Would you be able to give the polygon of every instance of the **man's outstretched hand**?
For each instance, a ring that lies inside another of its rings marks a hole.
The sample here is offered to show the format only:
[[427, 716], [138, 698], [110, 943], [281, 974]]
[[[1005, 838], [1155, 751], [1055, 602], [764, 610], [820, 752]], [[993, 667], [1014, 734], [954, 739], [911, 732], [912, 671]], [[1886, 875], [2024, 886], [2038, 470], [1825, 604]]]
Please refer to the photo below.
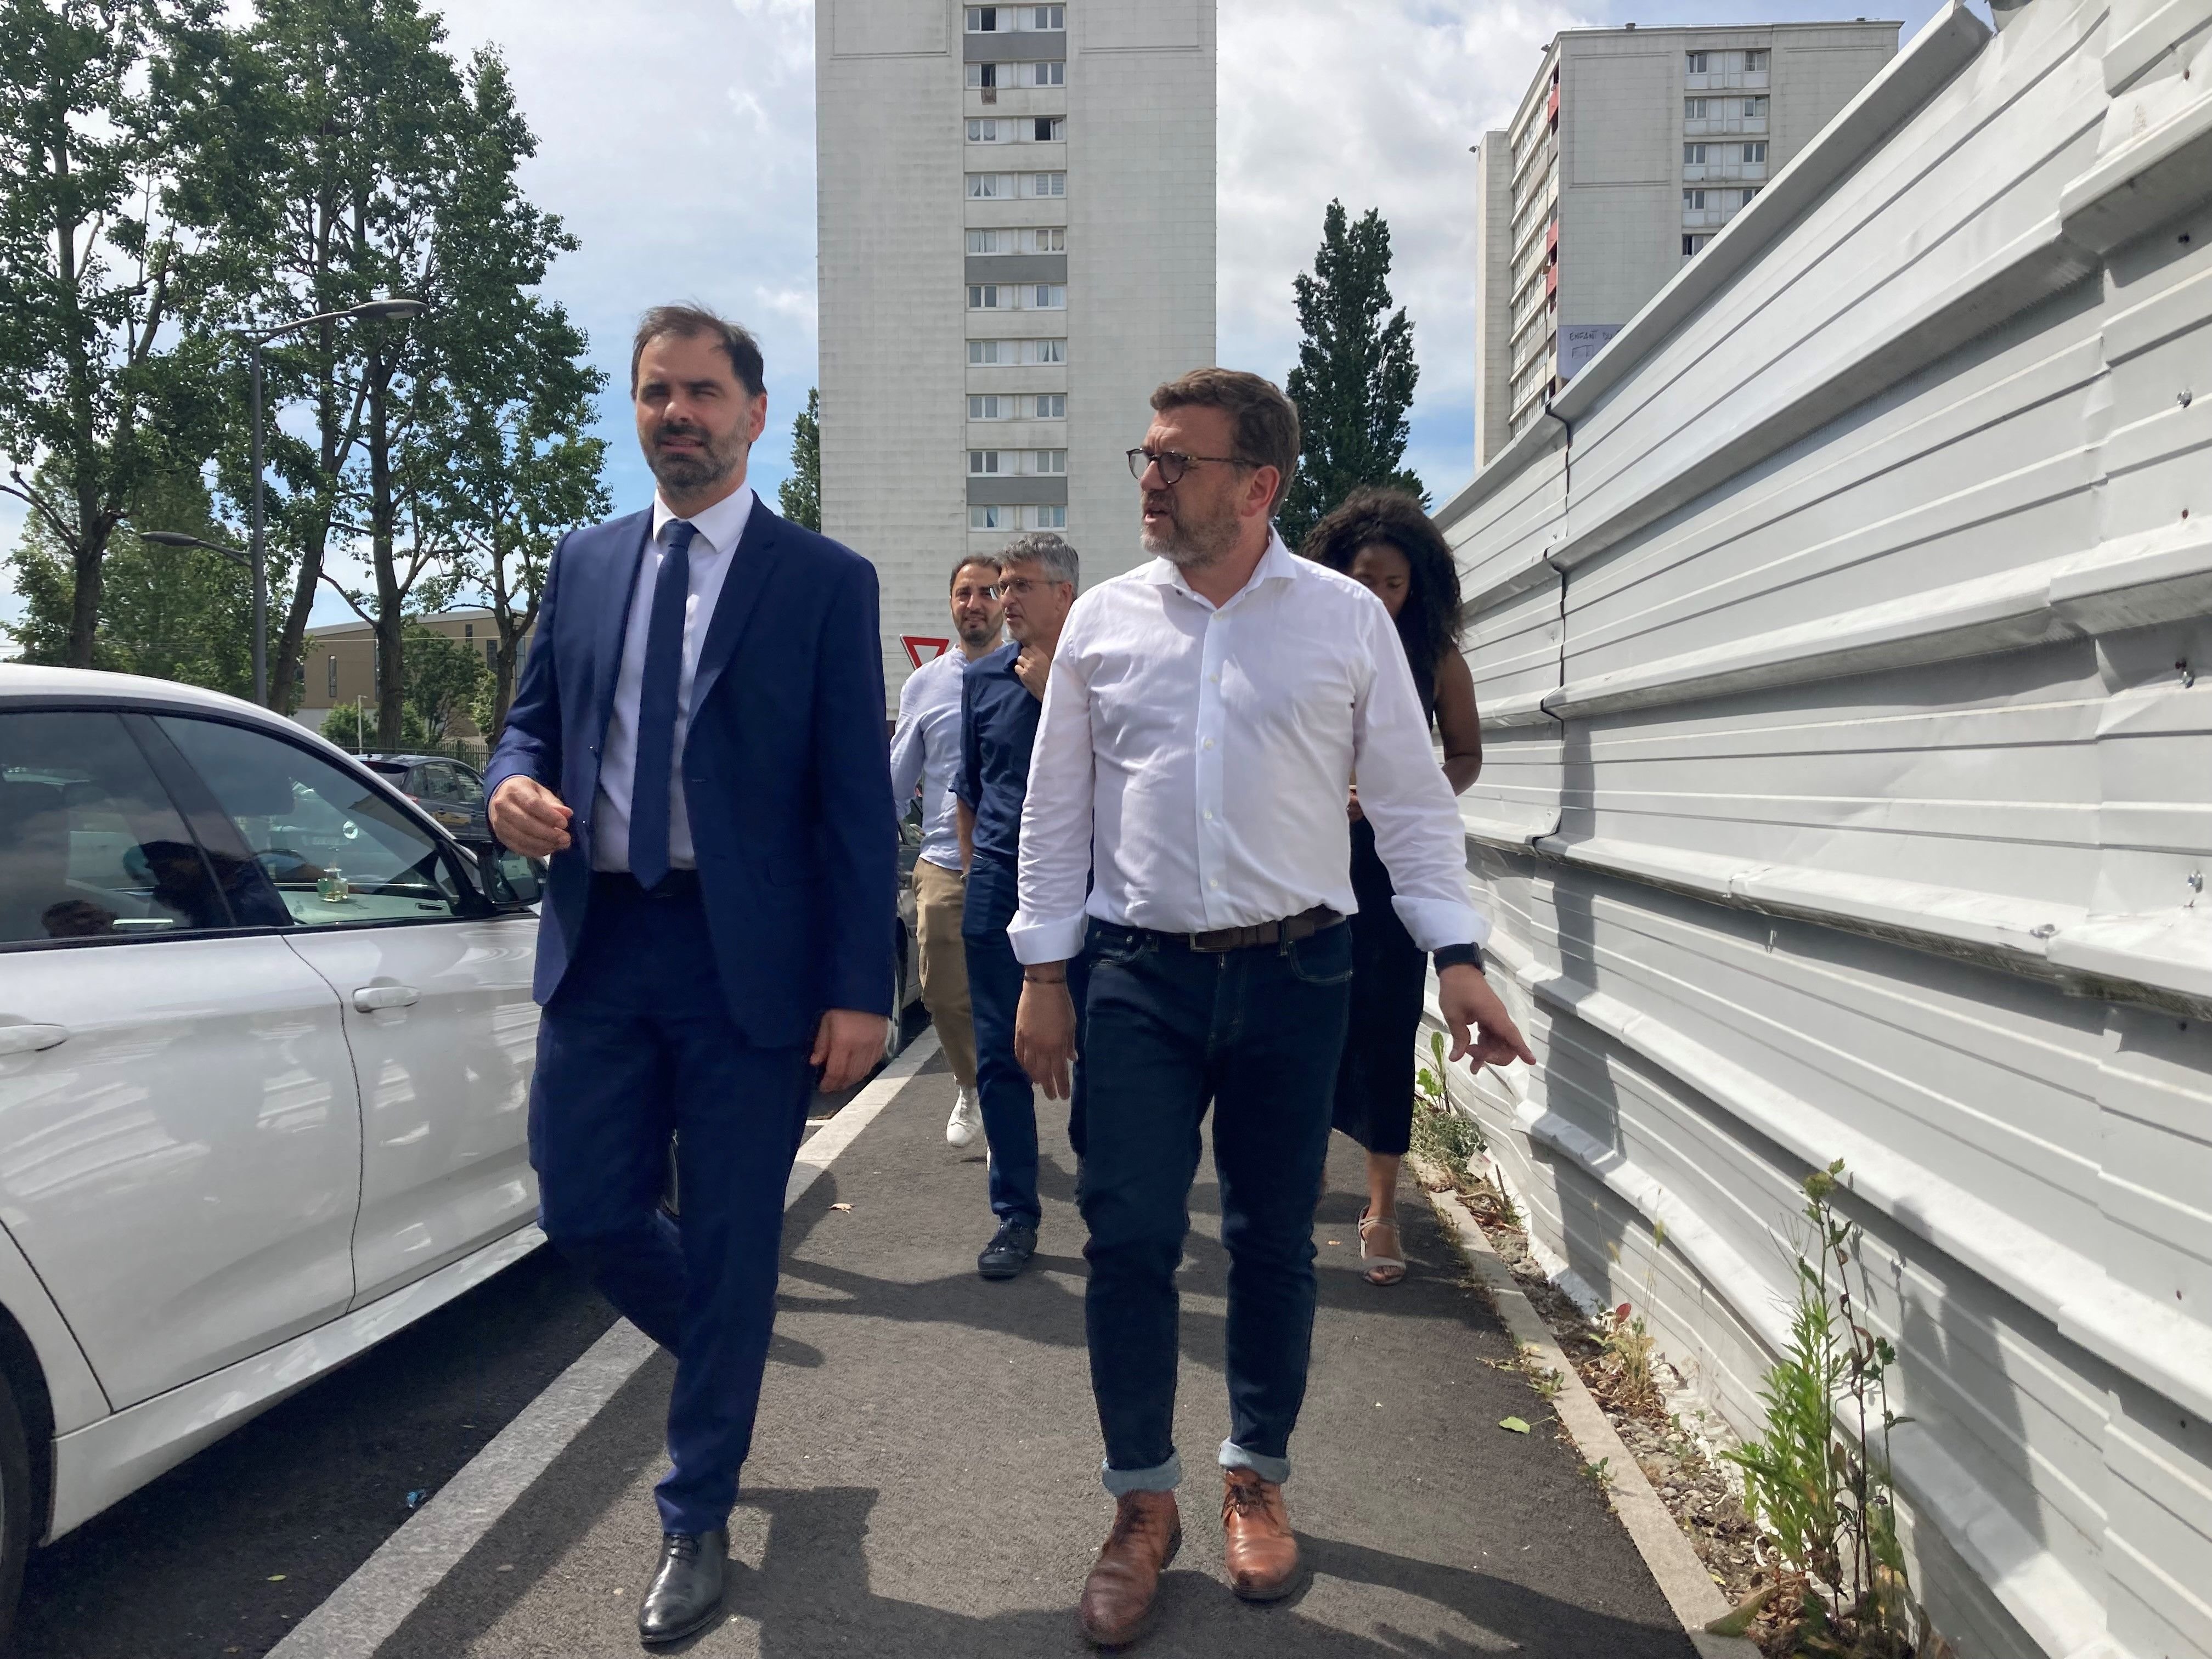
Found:
[[887, 1022], [882, 1015], [835, 1008], [823, 1015], [809, 1062], [823, 1070], [818, 1086], [823, 1093], [836, 1093], [857, 1083], [884, 1054]]
[[488, 809], [491, 829], [501, 845], [529, 858], [544, 859], [571, 846], [568, 823], [574, 813], [554, 793], [527, 776], [514, 775], [503, 781], [491, 797]]
[[1504, 1065], [1516, 1058], [1533, 1066], [1536, 1059], [1500, 1000], [1477, 966], [1462, 963], [1442, 969], [1438, 975], [1440, 1007], [1455, 1042], [1449, 1058], [1455, 1061], [1465, 1057], [1475, 1065]]

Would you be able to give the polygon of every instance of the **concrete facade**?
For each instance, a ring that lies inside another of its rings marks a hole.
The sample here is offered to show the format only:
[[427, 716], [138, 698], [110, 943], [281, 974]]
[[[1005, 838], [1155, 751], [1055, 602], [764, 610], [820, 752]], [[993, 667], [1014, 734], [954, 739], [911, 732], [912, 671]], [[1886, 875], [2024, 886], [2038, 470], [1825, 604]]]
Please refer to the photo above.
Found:
[[1477, 147], [1479, 244], [1477, 468], [1541, 416], [1543, 405], [1896, 55], [1899, 23], [1859, 20], [1850, 22], [1564, 32], [1554, 38], [1507, 131], [1487, 133]]
[[1086, 584], [1139, 563], [1133, 489], [1122, 454], [1142, 439], [1157, 384], [1214, 359], [1215, 13], [1212, 0], [1080, 0], [1066, 5], [971, 7], [936, 0], [823, 0], [817, 11], [823, 530], [870, 556], [883, 576], [884, 659], [890, 696], [949, 632], [944, 597], [953, 562], [1037, 528], [1064, 533], [1082, 556]]

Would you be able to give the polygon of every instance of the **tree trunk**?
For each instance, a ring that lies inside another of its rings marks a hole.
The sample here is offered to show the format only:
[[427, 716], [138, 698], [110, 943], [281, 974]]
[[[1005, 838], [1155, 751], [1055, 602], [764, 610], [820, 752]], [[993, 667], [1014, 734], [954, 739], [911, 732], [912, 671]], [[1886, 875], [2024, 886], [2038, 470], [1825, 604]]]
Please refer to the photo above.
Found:
[[394, 544], [397, 507], [392, 491], [387, 374], [380, 352], [372, 351], [368, 366], [371, 553], [376, 597], [375, 635], [379, 643], [380, 672], [377, 690], [379, 747], [389, 752], [403, 747], [406, 679], [404, 653], [404, 602], [395, 568]]
[[72, 556], [73, 593], [65, 666], [88, 670], [94, 665], [94, 647], [104, 584], [104, 556], [109, 534], [96, 518], [80, 520], [82, 528]]

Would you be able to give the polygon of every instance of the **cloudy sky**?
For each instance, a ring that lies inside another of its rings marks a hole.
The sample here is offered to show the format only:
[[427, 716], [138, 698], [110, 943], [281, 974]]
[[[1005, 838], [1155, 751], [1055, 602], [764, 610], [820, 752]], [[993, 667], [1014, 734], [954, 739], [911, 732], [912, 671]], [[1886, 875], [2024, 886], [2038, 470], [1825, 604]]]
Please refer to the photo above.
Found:
[[[582, 246], [553, 270], [549, 287], [585, 327], [617, 394], [603, 406], [617, 502], [641, 502], [649, 489], [621, 397], [627, 333], [640, 307], [662, 296], [692, 296], [748, 321], [761, 335], [769, 367], [772, 425], [755, 454], [754, 477], [767, 493], [787, 471], [789, 416], [812, 383], [817, 354], [812, 0], [669, 0], [652, 8], [596, 0], [449, 0], [443, 11], [457, 52], [495, 43], [504, 52], [542, 148], [526, 176], [535, 199], [564, 216]], [[1291, 278], [1310, 264], [1327, 202], [1340, 197], [1354, 213], [1378, 206], [1394, 232], [1395, 299], [1411, 313], [1421, 373], [1409, 459], [1440, 501], [1472, 473], [1473, 142], [1504, 121], [1536, 69], [1540, 47], [1561, 27], [1815, 20], [1843, 15], [1839, 7], [1797, 0], [1666, 0], [1654, 11], [1626, 0], [1218, 0], [1218, 359], [1280, 380], [1296, 358]], [[1936, 8], [1929, 0], [1888, 11], [1910, 37]], [[12, 541], [15, 515], [0, 511], [0, 542]], [[340, 620], [343, 602], [331, 597], [317, 619]]]

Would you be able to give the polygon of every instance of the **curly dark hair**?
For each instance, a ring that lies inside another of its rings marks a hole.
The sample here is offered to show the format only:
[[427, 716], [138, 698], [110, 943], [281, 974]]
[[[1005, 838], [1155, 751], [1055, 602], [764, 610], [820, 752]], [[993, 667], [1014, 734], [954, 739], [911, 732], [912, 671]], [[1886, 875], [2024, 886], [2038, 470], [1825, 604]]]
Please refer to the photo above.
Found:
[[1348, 574], [1360, 548], [1378, 542], [1395, 547], [1407, 558], [1412, 574], [1409, 592], [1397, 618], [1397, 629], [1419, 684], [1432, 688], [1437, 665], [1459, 646], [1461, 592], [1455, 562], [1446, 541], [1418, 501], [1401, 490], [1365, 486], [1354, 491], [1310, 530], [1299, 550], [1304, 556]]

